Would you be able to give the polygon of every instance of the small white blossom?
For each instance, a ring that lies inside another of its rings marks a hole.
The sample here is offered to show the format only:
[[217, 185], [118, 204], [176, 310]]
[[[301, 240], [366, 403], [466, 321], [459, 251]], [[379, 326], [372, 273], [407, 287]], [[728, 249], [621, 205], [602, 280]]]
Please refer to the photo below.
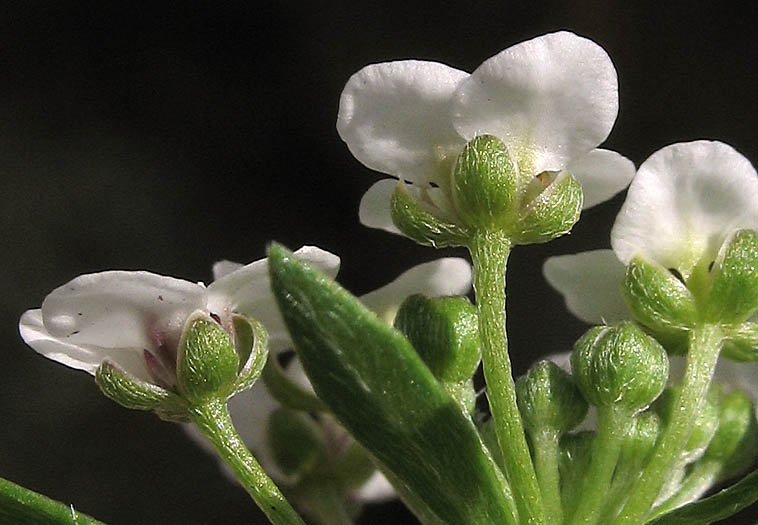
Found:
[[712, 262], [726, 239], [737, 229], [758, 229], [758, 175], [748, 160], [730, 146], [717, 141], [697, 141], [670, 145], [654, 153], [640, 167], [629, 188], [627, 197], [611, 231], [612, 250], [600, 250], [549, 258], [543, 268], [547, 281], [564, 296], [569, 310], [584, 321], [594, 324], [632, 318], [620, 293], [626, 265], [633, 257], [638, 256], [669, 269], [676, 269], [686, 280], [695, 265]]
[[[467, 142], [480, 135], [493, 134], [506, 144], [520, 171], [535, 177], [543, 173], [570, 172], [583, 186], [585, 208], [606, 200], [627, 186], [635, 171], [632, 163], [617, 153], [596, 148], [610, 133], [618, 112], [618, 89], [616, 72], [606, 52], [594, 42], [567, 31], [542, 36], [513, 46], [488, 59], [470, 74], [436, 62], [409, 60], [368, 65], [351, 77], [342, 93], [337, 124], [338, 132], [356, 158], [367, 167], [413, 184], [408, 188], [444, 216], [454, 214], [447, 191], [454, 161]], [[359, 218], [366, 225], [398, 233], [390, 218], [390, 198], [397, 181], [384, 179], [372, 186], [362, 199]]]

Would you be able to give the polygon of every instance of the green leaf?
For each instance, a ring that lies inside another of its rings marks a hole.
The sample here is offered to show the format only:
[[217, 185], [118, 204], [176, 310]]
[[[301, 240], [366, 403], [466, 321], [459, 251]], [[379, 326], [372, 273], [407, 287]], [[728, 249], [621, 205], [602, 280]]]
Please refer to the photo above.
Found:
[[650, 525], [705, 525], [728, 518], [758, 501], [758, 469], [734, 485], [725, 489], [710, 497], [689, 504], [667, 513], [650, 522]]
[[25, 488], [4, 479], [0, 478], [0, 523], [4, 523], [20, 525], [47, 525], [60, 524], [83, 525], [104, 525], [103, 523], [74, 509], [73, 505], [67, 505]]
[[405, 337], [367, 309], [355, 298], [328, 278], [308, 267], [280, 245], [273, 245], [268, 253], [272, 287], [302, 363], [317, 393], [354, 437], [440, 518], [451, 523], [516, 523], [515, 511], [507, 484], [480, 439], [472, 422], [465, 417], [456, 403], [441, 387]]

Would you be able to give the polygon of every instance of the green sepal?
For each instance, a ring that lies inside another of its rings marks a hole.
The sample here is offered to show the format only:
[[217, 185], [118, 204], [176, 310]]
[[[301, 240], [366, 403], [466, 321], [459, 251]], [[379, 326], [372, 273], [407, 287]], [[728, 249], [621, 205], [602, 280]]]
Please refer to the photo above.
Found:
[[0, 477], [0, 523], [19, 525], [104, 525], [103, 523], [75, 509], [73, 505], [65, 504], [4, 479]]
[[544, 243], [568, 233], [579, 219], [582, 210], [583, 196], [580, 184], [568, 172], [561, 172], [554, 181], [535, 197], [524, 203], [519, 214], [519, 218], [512, 236], [513, 243], [521, 245]]
[[753, 362], [758, 361], [758, 323], [752, 322], [745, 322], [735, 326], [725, 328], [725, 337], [722, 349], [722, 355], [734, 361], [745, 362]]
[[571, 357], [571, 366], [574, 379], [581, 392], [591, 404], [601, 407], [621, 407], [630, 415], [644, 409], [661, 394], [668, 378], [669, 366], [668, 358], [664, 349], [656, 340], [644, 333], [641, 329], [631, 322], [623, 322], [613, 326], [600, 326], [589, 329], [575, 344]]
[[228, 397], [250, 388], [260, 377], [267, 362], [268, 356], [268, 335], [263, 325], [256, 320], [235, 313], [232, 318], [234, 346], [238, 356], [238, 367], [237, 376], [233, 388]]
[[697, 309], [694, 298], [684, 284], [669, 271], [656, 263], [647, 261], [639, 257], [635, 257], [629, 263], [622, 287], [623, 296], [635, 319], [655, 333], [662, 333], [670, 336], [681, 333], [694, 325], [697, 321]]
[[437, 248], [463, 246], [469, 235], [464, 228], [439, 215], [436, 210], [417, 199], [405, 188], [405, 184], [399, 183], [394, 191], [391, 202], [391, 216], [394, 224], [403, 234], [420, 244]]
[[239, 368], [239, 357], [231, 337], [208, 313], [197, 311], [187, 319], [180, 341], [177, 362], [177, 387], [182, 396], [191, 403], [200, 403], [214, 397], [227, 397], [230, 391], [233, 391]]
[[95, 372], [95, 381], [105, 396], [126, 408], [137, 410], [154, 410], [161, 419], [174, 422], [184, 422], [188, 421], [186, 413], [187, 405], [179, 396], [157, 385], [141, 380], [126, 372], [117, 365], [105, 359]]
[[460, 382], [468, 380], [475, 372], [481, 359], [481, 352], [476, 309], [466, 297], [446, 297], [428, 298], [420, 294], [413, 294], [402, 303], [394, 320], [394, 326], [405, 335], [438, 380], [446, 382]]
[[693, 502], [665, 514], [649, 522], [648, 525], [707, 525], [730, 517], [758, 501], [758, 469], [747, 476], [737, 483], [707, 498]]
[[724, 244], [714, 264], [706, 306], [706, 313], [707, 319], [714, 322], [729, 323], [739, 323], [748, 319], [758, 308], [758, 232], [750, 230], [741, 230], [734, 233]]
[[299, 479], [306, 475], [315, 468], [325, 452], [325, 446], [323, 440], [323, 435], [317, 424], [306, 413], [286, 408], [279, 408], [270, 414], [267, 423], [267, 438], [277, 465], [285, 475]]
[[340, 421], [367, 450], [441, 519], [454, 523], [515, 523], [513, 501], [503, 496], [509, 492], [507, 484], [482, 443], [471, 421], [463, 415], [457, 404], [442, 388], [404, 336], [368, 310], [356, 299], [330, 279], [310, 268], [281, 246], [274, 244], [269, 251], [269, 266], [273, 291], [302, 363], [317, 393]]
[[475, 229], [490, 229], [501, 226], [509, 218], [518, 198], [519, 182], [519, 171], [506, 146], [499, 138], [489, 135], [476, 136], [468, 143], [458, 157], [453, 172], [451, 190], [455, 207], [464, 224]]
[[566, 372], [550, 361], [543, 360], [537, 363], [530, 368], [526, 374], [518, 378], [516, 382], [516, 391], [518, 406], [526, 428], [532, 434], [544, 432], [554, 432], [558, 435], [564, 434], [575, 427], [584, 420], [588, 410], [588, 404], [576, 386], [570, 374]]

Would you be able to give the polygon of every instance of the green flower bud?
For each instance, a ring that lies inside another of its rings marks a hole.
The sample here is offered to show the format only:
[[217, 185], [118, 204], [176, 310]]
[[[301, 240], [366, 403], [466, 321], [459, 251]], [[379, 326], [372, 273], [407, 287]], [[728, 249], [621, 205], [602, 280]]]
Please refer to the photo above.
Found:
[[285, 408], [279, 408], [271, 414], [268, 421], [267, 436], [276, 464], [285, 475], [300, 478], [313, 470], [323, 456], [325, 450], [322, 433], [316, 422], [303, 412]]
[[414, 348], [439, 381], [456, 383], [467, 381], [475, 372], [481, 358], [481, 351], [478, 330], [478, 321], [476, 309], [466, 297], [448, 297], [428, 298], [418, 293], [407, 298], [402, 304], [395, 318], [394, 326], [406, 336]]
[[729, 323], [739, 323], [748, 319], [758, 308], [758, 232], [750, 230], [742, 230], [736, 232], [724, 243], [714, 264], [706, 308], [707, 317], [710, 321]]
[[635, 257], [630, 261], [622, 287], [622, 293], [635, 319], [656, 333], [662, 333], [668, 335], [679, 333], [686, 328], [692, 326], [697, 318], [697, 311], [694, 299], [686, 286], [669, 271], [656, 263], [647, 261], [639, 257]]
[[751, 362], [758, 361], [758, 323], [750, 322], [745, 322], [733, 327], [727, 328], [725, 338], [722, 349], [722, 355], [734, 361]]
[[[619, 458], [619, 467], [626, 465], [636, 465], [641, 466], [646, 464], [654, 448], [661, 429], [661, 424], [660, 419], [656, 413], [648, 411], [644, 411], [636, 416], [629, 431], [624, 437]], [[639, 467], [633, 470], [640, 470]]]
[[164, 420], [179, 422], [189, 421], [185, 415], [186, 404], [175, 394], [155, 384], [143, 381], [126, 372], [112, 362], [106, 360], [101, 363], [95, 374], [95, 381], [105, 395], [112, 400], [128, 409], [143, 410], [154, 410]]
[[713, 459], [723, 463], [721, 477], [725, 478], [734, 476], [739, 474], [752, 464], [758, 452], [758, 422], [756, 421], [755, 408], [751, 399], [747, 394], [739, 391], [732, 391], [722, 396], [719, 402], [718, 412], [718, 428], [705, 453], [705, 458]]
[[591, 329], [575, 343], [571, 359], [573, 375], [580, 390], [590, 403], [597, 406], [622, 408], [630, 413], [635, 413], [644, 409], [660, 395], [668, 378], [668, 357], [660, 344], [632, 323], [625, 322], [615, 326], [599, 326]]
[[502, 226], [507, 217], [512, 215], [514, 204], [517, 200], [519, 187], [519, 172], [515, 162], [508, 152], [506, 145], [499, 139], [490, 135], [483, 135], [475, 138], [466, 145], [457, 160], [453, 173], [452, 193], [453, 201], [459, 216], [468, 227], [488, 229]]
[[[719, 410], [717, 404], [717, 396], [711, 391], [701, 406], [696, 417], [692, 433], [682, 453], [681, 462], [690, 463], [700, 458], [714, 436], [719, 426]], [[673, 386], [665, 389], [654, 405], [654, 409], [661, 419], [664, 426], [668, 425], [673, 413], [680, 390], [680, 386]]]
[[543, 179], [547, 178], [548, 184], [536, 197], [532, 198], [532, 192], [527, 191], [519, 213], [519, 220], [516, 232], [513, 239], [516, 244], [531, 244], [544, 243], [568, 233], [580, 217], [583, 200], [581, 185], [567, 172], [561, 172], [551, 182], [549, 173], [543, 174], [532, 183], [541, 186]]
[[391, 206], [391, 215], [394, 224], [402, 233], [420, 244], [437, 248], [465, 245], [465, 241], [468, 237], [466, 230], [460, 226], [441, 216], [438, 210], [417, 199], [406, 189], [404, 184], [398, 184], [392, 197]]
[[583, 432], [564, 434], [561, 438], [559, 444], [560, 455], [558, 463], [561, 482], [561, 492], [563, 507], [567, 509], [573, 507], [577, 497], [581, 497], [581, 490], [585, 473], [589, 465], [596, 433], [592, 431], [581, 431]]
[[197, 312], [188, 317], [180, 341], [177, 359], [177, 389], [191, 403], [198, 403], [214, 397], [226, 397], [234, 387], [238, 374], [239, 358], [231, 337], [211, 316], [204, 312]]
[[523, 418], [526, 429], [532, 434], [544, 432], [554, 432], [560, 435], [569, 431], [579, 424], [585, 418], [588, 408], [588, 404], [577, 388], [570, 375], [550, 361], [541, 361], [532, 366], [528, 372], [516, 380], [516, 390], [518, 406]]

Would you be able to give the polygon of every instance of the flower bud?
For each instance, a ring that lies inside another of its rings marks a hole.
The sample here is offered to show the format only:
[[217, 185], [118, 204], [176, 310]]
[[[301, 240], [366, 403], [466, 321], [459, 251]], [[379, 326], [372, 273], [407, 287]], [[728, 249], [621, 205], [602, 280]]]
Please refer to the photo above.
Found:
[[695, 301], [686, 286], [669, 271], [656, 263], [645, 260], [639, 257], [635, 257], [630, 261], [622, 287], [622, 293], [635, 319], [645, 326], [657, 333], [661, 333], [669, 335], [680, 332], [694, 323], [697, 317]]
[[[581, 186], [568, 172], [561, 172], [535, 197], [531, 199], [531, 192], [527, 191], [520, 210], [517, 231], [513, 238], [515, 244], [534, 244], [547, 242], [568, 233], [579, 218], [582, 209], [583, 197]], [[537, 178], [534, 183], [542, 185], [542, 178]]]
[[581, 337], [575, 345], [571, 358], [573, 376], [581, 392], [591, 404], [602, 407], [617, 407], [633, 413], [643, 410], [660, 395], [668, 378], [668, 359], [665, 351], [658, 342], [641, 331], [637, 326], [630, 322], [625, 322], [615, 326], [601, 326], [592, 328]]
[[[619, 460], [619, 465], [636, 465], [641, 466], [646, 464], [654, 448], [661, 429], [661, 424], [660, 419], [655, 412], [646, 411], [639, 414], [634, 418], [633, 423], [629, 431], [623, 438]], [[641, 470], [639, 467], [633, 470]]]
[[462, 227], [441, 216], [438, 211], [415, 198], [406, 188], [404, 184], [398, 184], [393, 194], [391, 202], [391, 215], [393, 223], [403, 234], [420, 244], [439, 248], [464, 245], [468, 235]]
[[483, 135], [475, 138], [466, 145], [458, 158], [453, 172], [452, 187], [453, 201], [459, 215], [466, 226], [486, 229], [502, 226], [509, 215], [513, 216], [513, 207], [518, 198], [519, 182], [518, 166], [510, 155], [506, 146], [500, 139], [490, 135]]
[[180, 341], [177, 359], [177, 386], [182, 395], [191, 403], [201, 402], [214, 397], [226, 397], [233, 388], [238, 375], [239, 358], [232, 340], [225, 330], [207, 313], [199, 311], [191, 315], [186, 322]]
[[707, 301], [706, 312], [708, 319], [715, 322], [738, 323], [745, 321], [758, 309], [758, 254], [758, 232], [750, 230], [742, 230], [734, 233], [723, 245], [713, 267], [709, 293]]
[[314, 469], [324, 453], [323, 435], [317, 424], [306, 413], [286, 408], [279, 408], [272, 413], [268, 419], [267, 436], [276, 464], [285, 475], [298, 479]]
[[752, 464], [758, 452], [758, 422], [756, 422], [755, 408], [751, 399], [747, 394], [739, 391], [732, 391], [722, 396], [719, 402], [718, 411], [718, 428], [704, 455], [707, 458], [722, 462], [722, 478], [732, 477], [739, 474]]
[[516, 391], [518, 406], [523, 418], [526, 429], [533, 434], [545, 431], [555, 433], [559, 435], [567, 432], [579, 424], [585, 418], [588, 408], [588, 404], [577, 388], [570, 375], [550, 361], [541, 361], [532, 366], [528, 372], [516, 380]]
[[562, 500], [564, 508], [571, 508], [577, 497], [581, 497], [581, 490], [585, 473], [588, 468], [596, 435], [594, 431], [581, 431], [583, 432], [564, 434], [559, 441], [560, 454], [558, 463], [562, 489]]
[[439, 381], [456, 383], [468, 380], [474, 374], [481, 358], [477, 313], [475, 308], [466, 297], [446, 297], [428, 298], [418, 293], [407, 298], [402, 304], [395, 318], [394, 326], [406, 336], [416, 351]]
[[[695, 419], [693, 430], [687, 443], [682, 452], [681, 460], [685, 463], [690, 463], [700, 458], [714, 436], [719, 426], [719, 410], [717, 406], [717, 396], [711, 391], [702, 404]], [[680, 390], [680, 386], [673, 386], [665, 389], [654, 405], [654, 409], [660, 417], [664, 426], [668, 425], [672, 417]]]

